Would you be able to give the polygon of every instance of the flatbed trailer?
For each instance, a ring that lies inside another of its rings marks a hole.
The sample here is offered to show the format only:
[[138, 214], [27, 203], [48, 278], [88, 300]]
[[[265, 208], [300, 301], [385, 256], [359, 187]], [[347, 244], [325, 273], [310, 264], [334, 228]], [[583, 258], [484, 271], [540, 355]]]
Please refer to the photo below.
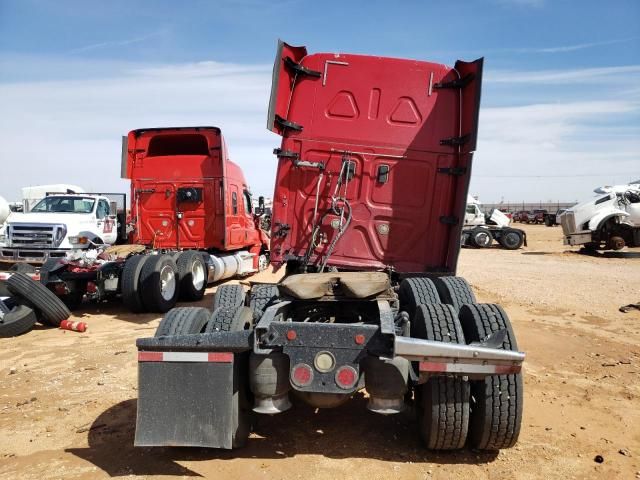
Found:
[[478, 303], [467, 281], [455, 275], [477, 128], [483, 60], [456, 63], [454, 68], [429, 62], [333, 53], [307, 54], [306, 48], [280, 42], [275, 62], [267, 128], [282, 136], [273, 203], [271, 262], [287, 272], [278, 284], [252, 284], [247, 292], [241, 286], [223, 285], [217, 289], [215, 310], [187, 306], [167, 312], [153, 338], [138, 338], [138, 405], [135, 439], [136, 446], [193, 446], [231, 449], [246, 444], [256, 414], [277, 414], [292, 408], [291, 396], [315, 408], [332, 408], [347, 402], [358, 390], [367, 389], [369, 410], [383, 415], [396, 414], [408, 406], [417, 409], [417, 427], [427, 448], [440, 451], [468, 447], [487, 451], [511, 447], [517, 442], [522, 415], [524, 353], [520, 352], [507, 315], [499, 305]]

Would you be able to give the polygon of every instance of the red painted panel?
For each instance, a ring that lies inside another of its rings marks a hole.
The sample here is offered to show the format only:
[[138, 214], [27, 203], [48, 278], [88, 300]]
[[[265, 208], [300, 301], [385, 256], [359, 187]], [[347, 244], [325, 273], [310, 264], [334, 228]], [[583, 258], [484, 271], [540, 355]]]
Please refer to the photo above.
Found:
[[[439, 64], [418, 61], [344, 54], [314, 54], [297, 60], [304, 68], [322, 73], [320, 77], [298, 74], [294, 85], [282, 61], [283, 49], [276, 60], [274, 81], [281, 83], [273, 87], [273, 94], [287, 96], [270, 99], [272, 105], [288, 105], [285, 120], [301, 126], [301, 130], [289, 128], [275, 130], [283, 135], [281, 150], [299, 154], [299, 160], [324, 164], [323, 170], [310, 166], [295, 166], [295, 159], [280, 156], [274, 195], [272, 261], [278, 265], [293, 257], [304, 257], [310, 243], [313, 226], [318, 222], [320, 235], [311, 256], [312, 264], [322, 259], [336, 235], [340, 216], [329, 212], [343, 160], [355, 163], [355, 175], [346, 188], [346, 198], [352, 208], [352, 218], [348, 228], [338, 241], [330, 258], [329, 265], [361, 269], [393, 268], [401, 272], [454, 271], [459, 247], [460, 224], [451, 226], [440, 219], [462, 215], [470, 176], [472, 144], [458, 146], [442, 141], [470, 134], [468, 142], [475, 142], [481, 74], [481, 61], [468, 64], [459, 62], [464, 72]], [[469, 73], [473, 74], [465, 88], [445, 88]], [[467, 172], [460, 177], [438, 171], [453, 167], [465, 167]], [[387, 178], [378, 178], [381, 165], [389, 168]], [[314, 218], [317, 191], [317, 213]]]

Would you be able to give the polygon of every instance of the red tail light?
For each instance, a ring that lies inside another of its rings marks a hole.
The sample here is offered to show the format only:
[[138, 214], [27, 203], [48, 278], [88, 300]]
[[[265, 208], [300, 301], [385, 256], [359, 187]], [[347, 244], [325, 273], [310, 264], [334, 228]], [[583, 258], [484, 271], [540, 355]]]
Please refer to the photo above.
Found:
[[314, 376], [312, 368], [308, 364], [300, 363], [302, 364], [297, 364], [292, 368], [291, 375], [291, 380], [293, 384], [299, 387], [303, 387], [307, 386], [311, 384]]
[[335, 378], [336, 383], [340, 388], [345, 389], [350, 389], [354, 387], [358, 381], [359, 377], [358, 373], [353, 367], [349, 366], [342, 366], [336, 371]]

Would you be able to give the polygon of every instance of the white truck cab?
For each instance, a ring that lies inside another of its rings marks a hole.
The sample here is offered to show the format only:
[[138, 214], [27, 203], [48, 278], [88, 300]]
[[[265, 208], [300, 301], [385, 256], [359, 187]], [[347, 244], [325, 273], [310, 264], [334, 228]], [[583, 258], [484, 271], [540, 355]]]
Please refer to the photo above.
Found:
[[105, 196], [90, 194], [53, 194], [42, 199], [26, 213], [12, 213], [6, 223], [4, 242], [0, 242], [0, 261], [12, 263], [22, 262], [43, 263], [49, 258], [63, 258], [68, 250], [87, 248], [93, 244], [113, 244], [117, 242], [119, 229], [117, 215], [117, 204]]
[[570, 208], [560, 215], [560, 220], [564, 235], [564, 245], [582, 245], [590, 249], [607, 249], [620, 250], [626, 246], [633, 247], [640, 247], [640, 179], [625, 185], [620, 185], [599, 187], [594, 190], [595, 196]]

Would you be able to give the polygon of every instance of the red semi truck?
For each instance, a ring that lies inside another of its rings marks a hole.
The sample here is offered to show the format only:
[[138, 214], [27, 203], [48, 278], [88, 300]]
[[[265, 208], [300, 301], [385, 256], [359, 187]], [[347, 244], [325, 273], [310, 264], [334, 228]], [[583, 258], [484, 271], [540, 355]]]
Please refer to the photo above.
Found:
[[324, 53], [308, 55], [305, 48], [280, 43], [275, 63], [267, 128], [282, 136], [273, 204], [271, 262], [286, 269], [286, 276], [275, 285], [253, 284], [247, 293], [235, 286], [220, 286], [217, 292], [222, 300], [214, 311], [191, 307], [175, 308], [165, 315], [154, 337], [138, 339], [139, 393], [135, 444], [139, 446], [198, 446], [235, 449], [247, 442], [254, 414], [277, 414], [290, 408], [292, 396], [316, 409], [340, 406], [365, 387], [368, 394], [368, 409], [379, 414], [396, 414], [409, 405], [417, 410], [417, 429], [428, 449], [442, 450], [469, 447], [486, 451], [514, 446], [520, 430], [523, 397], [521, 367], [525, 355], [519, 351], [507, 315], [499, 305], [478, 303], [468, 284], [455, 274], [477, 130], [483, 60], [456, 63], [454, 67], [428, 62], [359, 55]]
[[131, 206], [127, 226], [128, 244], [72, 252], [63, 260], [56, 259], [46, 262], [41, 271], [41, 281], [58, 294], [71, 306], [75, 306], [86, 295], [96, 300], [121, 295], [126, 306], [134, 312], [148, 311], [165, 312], [174, 306], [178, 299], [190, 301], [201, 299], [207, 284], [238, 275], [243, 276], [262, 270], [268, 265], [269, 237], [258, 226], [260, 212], [253, 212], [251, 193], [241, 169], [228, 158], [227, 148], [220, 129], [215, 127], [134, 129], [123, 139], [122, 176], [131, 180]]

